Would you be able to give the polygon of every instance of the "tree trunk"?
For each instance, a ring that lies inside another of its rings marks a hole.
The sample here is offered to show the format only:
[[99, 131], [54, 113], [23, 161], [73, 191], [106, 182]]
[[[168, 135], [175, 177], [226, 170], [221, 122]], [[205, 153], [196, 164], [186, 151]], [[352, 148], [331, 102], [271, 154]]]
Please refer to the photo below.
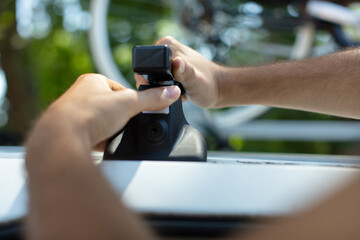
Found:
[[15, 1], [12, 1], [9, 5], [7, 11], [10, 11], [14, 13], [14, 18], [12, 22], [1, 34], [2, 35], [0, 43], [1, 65], [6, 77], [7, 85], [7, 92], [6, 96], [10, 103], [8, 123], [6, 127], [6, 132], [11, 134], [3, 134], [3, 138], [7, 135], [8, 139], [1, 139], [1, 144], [21, 144], [25, 135], [31, 126], [34, 119], [38, 113], [39, 109], [38, 100], [38, 96], [36, 88], [36, 83], [32, 77], [24, 60], [25, 53], [25, 49], [17, 49], [13, 46], [12, 41], [17, 38], [20, 38], [17, 33], [16, 29], [15, 8]]

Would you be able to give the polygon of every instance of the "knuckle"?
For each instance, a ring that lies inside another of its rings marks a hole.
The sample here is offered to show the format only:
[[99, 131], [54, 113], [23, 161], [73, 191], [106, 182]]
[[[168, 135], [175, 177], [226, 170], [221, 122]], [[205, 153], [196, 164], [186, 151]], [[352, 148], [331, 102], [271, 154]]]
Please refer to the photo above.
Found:
[[125, 97], [122, 102], [124, 108], [125, 108], [132, 111], [130, 112], [137, 112], [139, 106], [138, 97], [135, 91], [133, 90], [127, 89], [127, 95], [126, 93]]
[[162, 38], [157, 42], [157, 45], [174, 45], [175, 41], [176, 40], [172, 37], [170, 36], [166, 36]]
[[188, 78], [187, 76], [187, 80], [190, 80], [194, 78], [195, 76], [195, 70], [193, 66], [189, 64], [189, 65], [186, 66], [186, 70]]
[[147, 109], [152, 109], [156, 106], [160, 105], [164, 100], [162, 96], [162, 91], [164, 91], [164, 89], [162, 88], [158, 88], [150, 91], [144, 91], [143, 94], [144, 94], [143, 97], [144, 102], [142, 102], [142, 108]]
[[81, 74], [77, 79], [77, 81], [83, 81], [87, 79], [90, 75], [91, 74], [87, 73], [85, 74]]
[[[155, 94], [153, 94], [154, 96], [152, 97], [152, 101], [155, 105], [155, 103], [159, 103], [163, 102], [163, 99], [161, 94], [159, 93]], [[163, 88], [159, 90], [161, 91], [165, 90], [163, 89]]]
[[82, 82], [85, 81], [93, 80], [98, 79], [105, 79], [107, 78], [103, 75], [94, 73], [87, 73], [80, 75], [77, 80], [78, 81]]

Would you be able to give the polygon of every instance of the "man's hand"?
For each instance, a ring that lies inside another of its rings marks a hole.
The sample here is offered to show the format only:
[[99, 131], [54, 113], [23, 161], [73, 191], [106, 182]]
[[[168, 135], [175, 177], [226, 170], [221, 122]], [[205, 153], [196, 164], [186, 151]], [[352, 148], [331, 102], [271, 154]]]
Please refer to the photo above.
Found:
[[[175, 86], [163, 88], [156, 88], [138, 92], [128, 89], [104, 76], [96, 74], [87, 74], [79, 77], [70, 89], [66, 92], [55, 102], [50, 107], [43, 118], [52, 119], [59, 122], [64, 127], [69, 127], [78, 132], [83, 137], [85, 141], [88, 141], [91, 148], [110, 137], [126, 125], [129, 119], [144, 110], [158, 110], [168, 106], [178, 99], [180, 95], [180, 89]], [[73, 126], [65, 126], [66, 122]]]
[[[186, 91], [186, 96], [197, 105], [207, 108], [236, 106], [241, 105], [261, 105], [310, 111], [345, 117], [360, 119], [358, 104], [360, 100], [360, 84], [358, 78], [360, 73], [359, 66], [359, 49], [354, 49], [316, 58], [300, 61], [284, 62], [261, 66], [233, 67], [227, 67], [218, 65], [171, 37], [163, 37], [156, 44], [167, 45], [171, 48], [173, 55], [172, 67], [176, 80], [182, 83]], [[138, 75], [136, 75], [137, 84], [146, 84], [145, 79]]]
[[[201, 107], [207, 108], [216, 107], [220, 97], [219, 94], [220, 93], [218, 81], [220, 66], [209, 60], [194, 50], [182, 44], [178, 41], [171, 37], [164, 37], [155, 44], [160, 45], [168, 45], [172, 51], [173, 61], [172, 60], [173, 73], [176, 80], [182, 83], [186, 91], [186, 95], [185, 98], [188, 98], [193, 102]], [[145, 79], [142, 76], [135, 74], [135, 78], [137, 81], [137, 85], [143, 84], [147, 84]]]

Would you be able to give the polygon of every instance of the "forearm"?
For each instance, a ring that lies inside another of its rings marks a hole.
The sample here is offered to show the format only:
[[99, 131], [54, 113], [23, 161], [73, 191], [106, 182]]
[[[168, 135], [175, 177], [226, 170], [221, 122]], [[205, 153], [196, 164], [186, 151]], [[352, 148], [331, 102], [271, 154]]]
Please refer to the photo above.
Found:
[[258, 67], [230, 68], [222, 67], [219, 76], [219, 83], [220, 91], [218, 107], [233, 105], [260, 104], [285, 108], [299, 109], [309, 111], [313, 111], [354, 118], [360, 118], [360, 112], [357, 105], [360, 101], [360, 50], [352, 50], [331, 55], [307, 60], [281, 63]]
[[91, 147], [76, 129], [68, 128], [62, 123], [56, 124], [50, 119], [41, 119], [39, 125], [34, 130], [32, 136], [29, 140], [26, 163], [29, 174], [29, 185], [30, 205], [27, 229], [31, 239], [146, 239], [152, 239], [152, 234], [142, 224], [135, 215], [129, 212], [101, 174], [100, 170], [93, 164], [91, 157]]
[[[360, 199], [360, 178], [356, 177], [350, 184], [316, 207], [304, 213], [299, 214], [295, 217], [273, 223], [273, 226], [263, 231], [255, 231], [251, 232], [246, 236], [242, 233], [242, 240], [266, 240], [289, 239], [295, 240], [308, 239], [325, 240], [348, 239], [360, 239], [360, 207], [359, 203]], [[233, 239], [239, 239], [237, 235]]]

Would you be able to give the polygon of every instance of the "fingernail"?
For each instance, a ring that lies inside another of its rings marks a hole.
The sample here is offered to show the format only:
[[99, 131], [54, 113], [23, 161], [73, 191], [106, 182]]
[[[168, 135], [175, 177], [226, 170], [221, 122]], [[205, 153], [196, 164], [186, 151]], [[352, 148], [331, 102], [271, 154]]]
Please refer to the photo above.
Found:
[[181, 59], [178, 60], [180, 61], [179, 72], [180, 74], [184, 73], [185, 69], [185, 64], [183, 60]]
[[168, 98], [172, 98], [171, 99], [175, 98], [179, 96], [181, 91], [179, 87], [175, 86], [169, 86], [164, 89], [166, 89]]

